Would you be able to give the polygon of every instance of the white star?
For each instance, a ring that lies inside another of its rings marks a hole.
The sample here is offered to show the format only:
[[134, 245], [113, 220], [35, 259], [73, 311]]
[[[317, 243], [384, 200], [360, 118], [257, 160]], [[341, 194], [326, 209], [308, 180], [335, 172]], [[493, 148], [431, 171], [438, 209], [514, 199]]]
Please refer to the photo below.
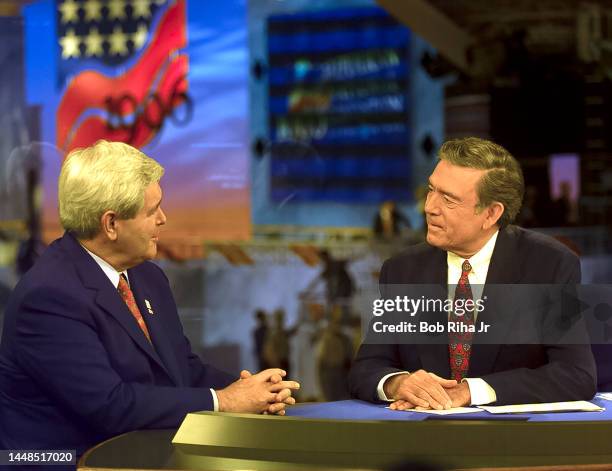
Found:
[[84, 4], [85, 16], [85, 21], [96, 21], [101, 19], [101, 10], [102, 6], [99, 0], [89, 0]]
[[60, 10], [62, 17], [62, 23], [77, 22], [78, 20], [78, 15], [79, 5], [74, 2], [74, 0], [66, 0], [57, 8]]
[[79, 46], [80, 40], [78, 36], [76, 36], [73, 29], [69, 29], [66, 35], [59, 40], [62, 48], [62, 58], [79, 57], [80, 53]]
[[97, 56], [101, 57], [104, 53], [103, 48], [104, 37], [100, 35], [96, 27], [92, 27], [89, 34], [85, 37], [84, 41], [86, 45], [86, 56]]
[[132, 6], [134, 19], [135, 18], [143, 17], [141, 18], [147, 18], [151, 16], [150, 5], [149, 0], [133, 0], [133, 4]]
[[127, 38], [121, 27], [115, 26], [113, 32], [108, 39], [110, 46], [109, 54], [122, 55], [128, 54], [127, 48], [126, 44]]
[[110, 0], [108, 3], [109, 18], [111, 19], [115, 18], [122, 19], [126, 17], [125, 8], [125, 4], [124, 0]]
[[139, 24], [138, 29], [132, 36], [132, 41], [134, 45], [134, 50], [138, 49], [142, 47], [146, 41], [148, 32], [147, 27], [143, 24]]

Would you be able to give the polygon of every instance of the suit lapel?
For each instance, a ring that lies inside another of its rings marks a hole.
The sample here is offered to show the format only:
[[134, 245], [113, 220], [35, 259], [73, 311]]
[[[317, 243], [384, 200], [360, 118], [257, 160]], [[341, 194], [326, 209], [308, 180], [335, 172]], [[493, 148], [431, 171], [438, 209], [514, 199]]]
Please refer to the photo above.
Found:
[[[152, 296], [147, 293], [146, 287], [138, 276], [132, 270], [128, 270], [129, 277], [132, 290], [141, 313], [147, 325], [155, 349], [165, 366], [168, 374], [176, 385], [180, 385], [180, 370], [172, 346], [169, 341], [167, 334], [164, 330], [164, 326], [160, 316], [163, 316], [163, 312], [159, 310], [161, 306], [151, 305]], [[149, 313], [149, 307], [144, 300], [148, 300], [153, 314]]]
[[[423, 282], [427, 284], [426, 289], [428, 292], [425, 297], [439, 299], [443, 304], [447, 298], [447, 276], [448, 271], [447, 264], [446, 252], [435, 248], [430, 260], [423, 268], [422, 276]], [[417, 347], [423, 370], [435, 372], [439, 375], [446, 378], [450, 377], [450, 372], [448, 348], [448, 335], [446, 332], [445, 339], [436, 340], [435, 342], [423, 344], [418, 344]], [[443, 311], [437, 311], [432, 313], [424, 313], [428, 322], [434, 322], [439, 321], [446, 325], [447, 319], [447, 314]]]
[[492, 256], [486, 280], [486, 284], [510, 284], [517, 283], [520, 279], [520, 266], [518, 256], [518, 240], [517, 229], [513, 226], [509, 226], [499, 232], [495, 247]]
[[474, 336], [468, 377], [479, 377], [487, 373], [491, 372], [499, 352], [500, 344], [479, 343], [479, 332], [481, 323], [491, 324], [491, 329], [497, 329], [501, 332], [508, 332], [511, 324], [513, 311], [509, 310], [511, 303], [507, 302], [507, 297], [512, 295], [507, 289], [499, 285], [514, 284], [519, 282], [520, 278], [518, 251], [518, 238], [515, 226], [509, 226], [499, 232], [490, 263], [482, 296], [485, 300], [485, 309], [478, 314], [476, 325], [477, 332]]
[[163, 368], [164, 367], [155, 351], [136, 322], [133, 316], [126, 305], [108, 279], [106, 279], [108, 287], [93, 286], [89, 285], [88, 287], [97, 289], [96, 304], [118, 321], [123, 328], [138, 346], [142, 350], [151, 357]]
[[167, 372], [166, 368], [152, 346], [148, 341], [114, 286], [95, 261], [71, 234], [67, 233], [63, 236], [61, 243], [63, 247], [68, 253], [73, 261], [84, 287], [96, 291], [95, 301], [97, 305], [117, 321], [128, 334], [139, 348], [165, 371]]

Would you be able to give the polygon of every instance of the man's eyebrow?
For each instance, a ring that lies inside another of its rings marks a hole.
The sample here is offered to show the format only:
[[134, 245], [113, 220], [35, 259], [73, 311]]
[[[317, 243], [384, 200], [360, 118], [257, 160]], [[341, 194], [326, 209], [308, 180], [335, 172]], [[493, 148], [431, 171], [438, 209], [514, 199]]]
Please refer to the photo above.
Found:
[[444, 195], [451, 197], [451, 198], [456, 200], [461, 201], [461, 198], [451, 192], [445, 191], [435, 187], [431, 182], [431, 180], [428, 180], [428, 184], [430, 187], [435, 189]]

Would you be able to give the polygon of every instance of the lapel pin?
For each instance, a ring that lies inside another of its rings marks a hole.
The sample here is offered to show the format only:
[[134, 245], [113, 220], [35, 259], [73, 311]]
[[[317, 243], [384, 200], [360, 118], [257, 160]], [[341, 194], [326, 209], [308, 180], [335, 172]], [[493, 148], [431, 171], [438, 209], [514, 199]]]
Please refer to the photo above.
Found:
[[149, 300], [145, 299], [145, 303], [148, 310], [149, 314], [154, 314], [154, 311], [153, 311]]

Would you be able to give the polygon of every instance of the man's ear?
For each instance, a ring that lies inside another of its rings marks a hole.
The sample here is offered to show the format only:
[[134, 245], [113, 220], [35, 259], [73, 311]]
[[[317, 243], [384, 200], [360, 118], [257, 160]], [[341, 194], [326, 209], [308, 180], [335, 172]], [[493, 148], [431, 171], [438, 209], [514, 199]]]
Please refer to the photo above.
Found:
[[100, 220], [101, 224], [101, 233], [105, 235], [110, 241], [114, 241], [118, 238], [116, 225], [117, 219], [117, 214], [113, 211], [110, 210], [103, 213]]
[[491, 227], [496, 224], [503, 214], [505, 209], [504, 205], [499, 202], [494, 202], [485, 209], [486, 217], [482, 227], [485, 231]]

